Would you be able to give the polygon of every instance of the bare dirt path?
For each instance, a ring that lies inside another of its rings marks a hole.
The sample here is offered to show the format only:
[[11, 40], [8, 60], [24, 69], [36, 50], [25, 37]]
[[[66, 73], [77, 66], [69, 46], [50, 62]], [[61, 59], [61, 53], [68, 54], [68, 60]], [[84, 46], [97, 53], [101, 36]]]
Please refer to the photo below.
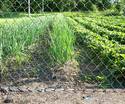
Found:
[[[86, 88], [86, 91], [82, 91], [76, 90], [75, 91], [71, 90], [60, 91], [44, 92], [40, 93], [36, 92], [30, 93], [21, 93], [19, 94], [15, 93], [17, 94], [12, 93], [12, 94], [8, 96], [11, 96], [11, 99], [13, 99], [13, 102], [8, 104], [125, 104], [125, 92], [124, 94], [123, 90], [116, 90], [116, 92], [114, 92], [114, 91], [110, 89], [105, 92], [104, 91], [100, 89], [101, 90], [96, 90], [94, 93], [93, 90], [89, 89], [87, 90]], [[4, 104], [4, 101], [7, 96], [8, 95], [1, 95], [0, 98], [0, 104]]]
[[[40, 82], [31, 82], [33, 83], [26, 84], [21, 86], [22, 90], [24, 87], [24, 92], [9, 91], [9, 93], [5, 94], [4, 93], [0, 93], [1, 94], [0, 99], [0, 104], [5, 104], [5, 102], [9, 102], [6, 100], [11, 100], [9, 101], [10, 103], [8, 104], [125, 104], [125, 89], [98, 89], [94, 88], [88, 89], [84, 87], [82, 88], [78, 86], [73, 87], [73, 84], [71, 83], [59, 83], [55, 82], [51, 83], [47, 82], [46, 83]], [[26, 87], [27, 88], [33, 91], [29, 92], [25, 91]], [[44, 89], [44, 91], [38, 91], [38, 89]], [[56, 88], [54, 91], [53, 88]]]
[[[101, 89], [95, 89], [98, 88], [94, 85], [89, 84], [85, 83], [81, 85], [79, 85], [77, 78], [77, 73], [76, 66], [74, 69], [73, 65], [75, 65], [76, 64], [71, 65], [69, 65], [73, 67], [69, 67], [67, 64], [64, 68], [61, 68], [61, 70], [57, 71], [54, 73], [54, 77], [50, 78], [52, 77], [48, 76], [52, 74], [50, 73], [45, 73], [46, 71], [41, 76], [43, 77], [39, 79], [26, 78], [28, 79], [19, 79], [21, 80], [14, 82], [17, 84], [22, 84], [16, 87], [20, 87], [25, 89], [24, 90], [28, 88], [29, 90], [33, 90], [31, 92], [23, 91], [22, 92], [10, 91], [9, 92], [5, 94], [0, 91], [1, 96], [0, 97], [0, 104], [4, 104], [5, 102], [11, 104], [125, 104], [125, 89], [105, 89], [107, 90]], [[45, 90], [39, 91], [38, 90], [39, 88]], [[17, 90], [16, 88], [12, 88], [13, 90]], [[47, 88], [51, 88], [53, 89], [45, 89]], [[53, 88], [58, 88], [56, 89], [52, 90], [54, 89]]]

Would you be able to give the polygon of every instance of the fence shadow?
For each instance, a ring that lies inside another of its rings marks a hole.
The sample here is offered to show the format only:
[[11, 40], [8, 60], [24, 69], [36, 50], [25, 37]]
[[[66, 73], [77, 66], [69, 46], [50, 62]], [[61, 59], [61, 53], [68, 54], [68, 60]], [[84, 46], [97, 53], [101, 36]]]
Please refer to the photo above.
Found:
[[78, 60], [79, 65], [80, 69], [79, 75], [81, 80], [84, 84], [86, 88], [100, 88], [98, 89], [102, 88], [105, 89], [111, 88], [109, 89], [118, 89], [125, 88], [124, 79], [124, 77], [119, 79], [120, 78], [116, 78], [110, 70], [105, 63], [102, 62], [99, 54], [93, 52], [93, 51], [85, 49], [86, 48], [81, 48], [81, 51], [79, 56], [77, 60]]

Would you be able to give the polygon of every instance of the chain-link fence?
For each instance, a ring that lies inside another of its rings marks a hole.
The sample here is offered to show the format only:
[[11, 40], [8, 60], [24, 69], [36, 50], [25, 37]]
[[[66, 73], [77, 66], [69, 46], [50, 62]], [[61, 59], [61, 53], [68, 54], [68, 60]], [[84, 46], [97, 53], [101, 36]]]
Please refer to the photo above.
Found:
[[[95, 89], [103, 89], [104, 91], [107, 89], [125, 89], [125, 21], [125, 4], [124, 0], [0, 0], [0, 79], [1, 83], [0, 90], [2, 93], [25, 92], [46, 92], [70, 90], [74, 91], [91, 89], [95, 92]], [[71, 102], [67, 103], [70, 104]]]

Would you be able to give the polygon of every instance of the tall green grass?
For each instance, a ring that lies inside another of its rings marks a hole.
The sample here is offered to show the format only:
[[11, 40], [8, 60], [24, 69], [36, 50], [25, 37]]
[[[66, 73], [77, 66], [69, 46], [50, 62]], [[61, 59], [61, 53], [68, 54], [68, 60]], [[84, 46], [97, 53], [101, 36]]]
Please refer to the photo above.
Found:
[[50, 50], [49, 50], [51, 54], [51, 55], [54, 59], [54, 61], [60, 64], [72, 59], [74, 54], [74, 46], [75, 38], [73, 32], [69, 26], [66, 19], [63, 15], [60, 14], [56, 16], [53, 21], [52, 26], [52, 30], [50, 34], [51, 39]]
[[7, 21], [6, 19], [6, 23], [1, 23], [0, 26], [0, 58], [1, 60], [7, 57], [7, 56], [14, 55], [14, 56], [18, 55], [23, 54], [23, 53], [25, 50], [25, 48], [32, 44], [34, 44], [32, 43], [37, 41], [35, 40], [38, 40], [40, 35], [44, 34], [44, 32], [49, 25], [49, 24], [52, 19], [52, 17], [50, 16], [46, 17], [48, 16], [42, 16], [44, 17], [31, 18], [15, 19], [15, 22], [10, 22], [13, 20], [9, 21], [11, 20]]
[[[28, 47], [39, 40], [40, 42], [40, 40], [41, 35], [47, 37], [45, 36], [49, 35], [49, 37], [45, 38], [47, 40], [41, 40], [42, 41], [49, 41], [49, 43], [48, 53], [52, 60], [52, 63], [56, 63], [60, 64], [64, 63], [69, 60], [71, 60], [74, 56], [74, 47], [75, 39], [74, 34], [67, 22], [67, 20], [63, 15], [59, 14], [55, 15], [49, 16], [34, 17], [30, 18], [26, 17], [26, 18], [23, 17], [22, 19], [18, 18], [14, 19], [15, 20], [8, 19], [6, 23], [5, 21], [0, 23], [0, 60], [2, 60], [8, 58], [9, 56], [16, 57], [17, 55], [17, 58], [21, 56], [25, 55], [25, 52]], [[48, 46], [45, 46], [46, 49]], [[45, 45], [47, 44], [43, 44], [43, 46]], [[1, 19], [0, 21], [2, 21]]]

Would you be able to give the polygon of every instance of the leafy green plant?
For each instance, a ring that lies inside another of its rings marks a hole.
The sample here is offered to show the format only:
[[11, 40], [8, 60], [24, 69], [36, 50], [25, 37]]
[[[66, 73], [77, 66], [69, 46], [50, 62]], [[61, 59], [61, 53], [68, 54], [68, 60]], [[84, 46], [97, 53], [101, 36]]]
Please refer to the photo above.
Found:
[[[74, 19], [81, 24], [86, 28], [102, 36], [107, 37], [110, 39], [110, 40], [119, 42], [121, 44], [125, 44], [125, 33], [123, 32], [118, 32], [121, 31], [125, 31], [125, 29], [121, 27], [110, 25], [97, 21], [99, 22], [97, 22], [91, 19], [87, 18], [79, 18], [81, 17], [77, 18], [79, 17], [75, 18]], [[110, 31], [114, 29], [116, 31]]]
[[[121, 45], [116, 42], [113, 42], [105, 37], [103, 37], [99, 35], [97, 34], [99, 33], [95, 33], [90, 30], [85, 28], [84, 26], [80, 24], [76, 21], [73, 19], [69, 18], [69, 20], [71, 24], [71, 25], [75, 31], [76, 37], [77, 37], [76, 41], [78, 42], [81, 47], [85, 47], [87, 51], [88, 48], [90, 52], [91, 50], [91, 54], [94, 53], [99, 56], [99, 61], [98, 58], [95, 60], [94, 61], [95, 64], [99, 64], [101, 60], [101, 64], [103, 62], [110, 71], [109, 75], [114, 77], [107, 78], [111, 79], [115, 77], [119, 78], [124, 75], [125, 69], [124, 71], [125, 63], [124, 65], [125, 60], [125, 56], [123, 55], [125, 55], [124, 51], [125, 47], [124, 45]], [[102, 80], [106, 81], [105, 78], [99, 77], [98, 76], [96, 80]], [[90, 54], [89, 57], [91, 57], [93, 59]], [[104, 75], [106, 76], [105, 73]], [[80, 40], [82, 41], [79, 41]]]

